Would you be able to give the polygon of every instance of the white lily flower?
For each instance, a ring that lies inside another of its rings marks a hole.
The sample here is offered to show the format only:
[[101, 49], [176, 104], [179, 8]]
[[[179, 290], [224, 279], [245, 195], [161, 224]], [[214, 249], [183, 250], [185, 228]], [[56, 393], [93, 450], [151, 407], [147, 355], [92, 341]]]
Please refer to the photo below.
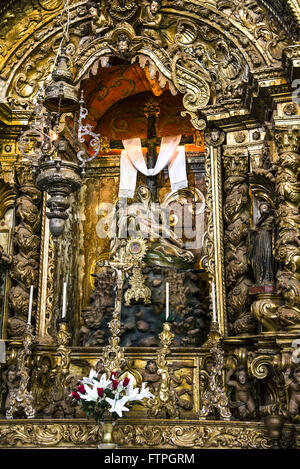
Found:
[[85, 386], [86, 393], [84, 394], [79, 393], [81, 398], [84, 400], [89, 401], [96, 401], [98, 397], [97, 387], [90, 388], [87, 384], [87, 386]]
[[139, 389], [137, 388], [132, 388], [127, 391], [129, 391], [126, 395], [129, 401], [139, 400]]
[[130, 401], [136, 400], [136, 398], [139, 392], [139, 389], [137, 388], [133, 388], [133, 385], [131, 381], [130, 381], [128, 385], [124, 388], [123, 388], [128, 399]]
[[[98, 373], [93, 369], [90, 370], [89, 377], [82, 378], [81, 383], [84, 385], [85, 393], [82, 393], [77, 390], [80, 397], [80, 402], [84, 401], [88, 403], [96, 402], [100, 400], [105, 400], [110, 406], [109, 412], [116, 413], [118, 417], [122, 417], [122, 413], [131, 410], [126, 406], [126, 402], [141, 401], [145, 398], [154, 398], [153, 394], [150, 392], [148, 387], [146, 387], [146, 383], [142, 383], [142, 389], [134, 388], [132, 383], [130, 380], [126, 381], [126, 386], [122, 385], [124, 380], [119, 382], [117, 386], [113, 388], [113, 383], [114, 379], [107, 378], [107, 376], [104, 372], [98, 380]], [[104, 391], [101, 399], [98, 393], [98, 389], [109, 390], [114, 399], [106, 397]], [[112, 378], [116, 378], [114, 374]]]
[[97, 377], [97, 373], [95, 369], [91, 369], [88, 378], [86, 377], [83, 378], [82, 381], [83, 384], [88, 384], [93, 385], [94, 383], [94, 379], [98, 378]]
[[98, 387], [103, 387], [104, 389], [108, 388], [112, 386], [112, 381], [106, 377], [106, 376], [105, 372], [104, 375], [103, 373], [100, 379], [100, 386]]
[[142, 385], [142, 387], [138, 397], [139, 397], [140, 401], [141, 400], [145, 398], [153, 398], [155, 397], [150, 391], [148, 387], [146, 387], [146, 383], [143, 382]]
[[112, 388], [112, 384], [110, 380], [106, 378], [106, 376], [107, 375], [103, 374], [100, 379], [100, 381], [93, 379], [92, 386], [96, 388], [101, 388], [105, 389], [109, 388], [110, 389]]
[[117, 413], [119, 417], [122, 417], [122, 413], [123, 411], [127, 411], [131, 410], [124, 406], [128, 402], [128, 398], [129, 397], [125, 396], [118, 400], [114, 399], [106, 398], [106, 400], [111, 406], [112, 407], [108, 410], [112, 413], [115, 412]]

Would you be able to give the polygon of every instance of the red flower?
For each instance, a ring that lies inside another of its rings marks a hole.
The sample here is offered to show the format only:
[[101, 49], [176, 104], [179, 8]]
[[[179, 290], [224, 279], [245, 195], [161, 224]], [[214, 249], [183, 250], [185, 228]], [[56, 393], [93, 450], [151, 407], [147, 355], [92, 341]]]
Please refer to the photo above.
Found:
[[131, 380], [127, 377], [126, 377], [123, 382], [123, 386], [126, 387], [130, 381]]
[[110, 376], [111, 381], [112, 380], [116, 377], [117, 373], [116, 372], [112, 372]]
[[117, 389], [119, 382], [118, 380], [113, 380], [112, 385], [112, 387], [114, 390]]
[[78, 387], [77, 391], [81, 393], [81, 394], [85, 394], [86, 393], [85, 388], [83, 384], [82, 384]]
[[80, 394], [79, 396], [78, 392], [74, 391], [72, 393], [72, 397], [76, 399], [76, 400], [80, 400]]
[[104, 393], [104, 392], [103, 388], [97, 388], [97, 392], [99, 397], [103, 397]]

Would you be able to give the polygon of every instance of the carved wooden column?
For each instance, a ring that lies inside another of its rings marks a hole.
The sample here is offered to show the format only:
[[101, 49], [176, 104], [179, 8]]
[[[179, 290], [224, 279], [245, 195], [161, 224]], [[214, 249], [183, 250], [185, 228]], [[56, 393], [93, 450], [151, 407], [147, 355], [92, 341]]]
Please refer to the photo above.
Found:
[[225, 197], [223, 215], [224, 213], [225, 227], [224, 247], [225, 249], [225, 264], [227, 295], [227, 308], [231, 335], [250, 333], [256, 332], [256, 324], [250, 312], [250, 308], [251, 300], [249, 294], [249, 289], [252, 285], [249, 275], [248, 255], [247, 240], [249, 227], [250, 209], [248, 178], [248, 149], [243, 147], [237, 148], [229, 146], [225, 146], [223, 150], [223, 161], [225, 172], [225, 180], [224, 185]]
[[[7, 325], [7, 335], [10, 337], [21, 337], [25, 329], [27, 318], [29, 302], [29, 294], [30, 286], [33, 285], [34, 289], [34, 297], [36, 297], [38, 284], [39, 272], [40, 228], [40, 211], [41, 193], [36, 187], [34, 183], [30, 166], [25, 163], [16, 167], [16, 176], [19, 188], [19, 194], [16, 201], [16, 226], [14, 232], [14, 238], [15, 252], [12, 258], [10, 271], [10, 275], [14, 284], [10, 289], [8, 295], [11, 315], [8, 320]], [[35, 317], [35, 302], [34, 300], [33, 311], [33, 317]]]
[[[280, 323], [289, 330], [300, 330], [300, 307], [299, 303], [300, 289], [300, 241], [299, 234], [300, 218], [299, 214], [300, 194], [299, 174], [300, 170], [299, 162], [300, 160], [299, 150], [300, 140], [300, 131], [299, 127], [300, 119], [298, 115], [297, 124], [295, 118], [290, 120], [292, 125], [295, 120], [295, 125], [288, 126], [289, 119], [285, 119], [285, 122], [280, 121], [275, 122], [275, 139], [278, 151], [278, 156], [276, 178], [276, 188], [278, 200], [278, 204], [276, 214], [276, 220], [278, 232], [276, 244], [276, 257], [280, 265], [277, 275], [277, 285], [279, 293], [283, 296], [285, 303], [278, 310], [278, 314]], [[293, 103], [288, 106], [295, 106]]]
[[[207, 129], [204, 136], [207, 149], [207, 154], [205, 159], [206, 181], [207, 186], [206, 201], [207, 232], [205, 242], [205, 248], [207, 256], [207, 268], [210, 285], [210, 291], [212, 315], [211, 330], [212, 337], [217, 330], [222, 336], [227, 335], [228, 327], [226, 312], [224, 261], [223, 236], [224, 231], [223, 227], [222, 206], [222, 187], [221, 148], [225, 138], [225, 133], [215, 129]], [[210, 344], [210, 338], [206, 344]]]

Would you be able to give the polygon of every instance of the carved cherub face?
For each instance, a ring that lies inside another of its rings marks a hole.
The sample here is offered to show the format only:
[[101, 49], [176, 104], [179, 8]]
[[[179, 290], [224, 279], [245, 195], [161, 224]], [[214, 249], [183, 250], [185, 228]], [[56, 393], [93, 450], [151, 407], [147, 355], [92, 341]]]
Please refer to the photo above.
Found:
[[15, 240], [18, 246], [22, 246], [22, 248], [26, 248], [31, 247], [31, 238], [33, 237], [31, 233], [26, 229], [21, 228], [16, 232], [15, 239]]
[[16, 371], [14, 370], [9, 370], [7, 376], [8, 382], [12, 382], [11, 383], [16, 379]]
[[152, 0], [154, 1], [151, 1], [150, 6], [150, 10], [152, 14], [156, 14], [160, 9], [161, 7], [160, 3], [156, 0]]
[[118, 36], [117, 47], [119, 51], [119, 52], [123, 54], [128, 52], [129, 48], [129, 40], [127, 36], [123, 34], [121, 34]]
[[212, 130], [211, 133], [211, 139], [213, 142], [217, 142], [219, 138], [220, 134], [221, 133], [217, 130]]
[[151, 374], [155, 374], [157, 371], [157, 366], [155, 362], [153, 361], [149, 361], [148, 363], [147, 361], [146, 367], [145, 367], [147, 371]]
[[237, 379], [240, 384], [245, 384], [247, 380], [246, 372], [243, 370], [242, 370], [237, 373]]
[[296, 383], [300, 385], [300, 369], [298, 369], [294, 372], [294, 376]]
[[87, 327], [91, 327], [94, 326], [95, 322], [94, 312], [89, 310], [90, 311], [85, 311], [83, 314], [83, 318], [85, 323]]
[[89, 12], [94, 19], [98, 17], [98, 13], [96, 8], [95, 7], [91, 7], [89, 10]]
[[18, 204], [17, 210], [17, 214], [27, 222], [31, 223], [35, 223], [38, 216], [39, 212], [38, 208], [30, 201], [26, 198], [24, 197], [20, 197]]

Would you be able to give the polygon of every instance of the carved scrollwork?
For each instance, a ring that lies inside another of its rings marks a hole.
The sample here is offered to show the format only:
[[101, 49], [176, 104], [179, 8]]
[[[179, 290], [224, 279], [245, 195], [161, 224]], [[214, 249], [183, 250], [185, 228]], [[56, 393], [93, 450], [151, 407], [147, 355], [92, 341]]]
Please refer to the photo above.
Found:
[[1, 447], [43, 447], [70, 446], [90, 446], [92, 447], [99, 444], [103, 437], [103, 429], [101, 425], [89, 424], [70, 424], [66, 423], [56, 424], [48, 424], [45, 423], [41, 424], [20, 425], [0, 426]]
[[265, 201], [269, 203], [272, 208], [275, 208], [275, 199], [276, 195], [275, 186], [275, 178], [273, 173], [270, 169], [260, 168], [255, 168], [249, 175], [249, 179], [251, 190], [254, 196], [260, 201]]
[[279, 297], [273, 294], [258, 294], [258, 299], [252, 303], [251, 308], [251, 312], [256, 319], [263, 325], [266, 330], [271, 331], [280, 330], [280, 324], [278, 312], [278, 308], [282, 303]]
[[211, 371], [208, 375], [208, 389], [203, 393], [201, 405], [202, 405], [200, 412], [200, 418], [206, 417], [217, 408], [221, 419], [230, 419], [231, 415], [228, 404], [228, 397], [224, 387], [222, 372], [224, 368], [225, 362], [224, 356], [224, 352], [216, 342], [215, 345], [211, 348], [210, 352], [214, 358], [214, 365], [212, 366]]
[[251, 362], [250, 367], [250, 371], [253, 377], [257, 378], [258, 379], [265, 379], [268, 375], [271, 369], [272, 363], [272, 358], [268, 355], [259, 355], [258, 357], [254, 358]]
[[[183, 104], [186, 109], [191, 112], [196, 112], [206, 106], [209, 100], [210, 94], [210, 88], [206, 81], [190, 69], [186, 68], [179, 63], [186, 62], [186, 57], [184, 52], [180, 50], [173, 56], [170, 67], [171, 71], [171, 78], [175, 86], [180, 92], [184, 94], [183, 100]], [[194, 69], [197, 69], [196, 65]]]
[[229, 426], [212, 424], [214, 425], [184, 425], [180, 423], [176, 425], [168, 426], [164, 424], [154, 425], [149, 423], [146, 425], [118, 425], [114, 431], [115, 440], [121, 447], [126, 444], [127, 447], [150, 447], [170, 448], [174, 447], [183, 448], [228, 448], [252, 449], [256, 448], [267, 449], [270, 445], [262, 430], [255, 428], [248, 428], [241, 426], [237, 428], [230, 428]]

